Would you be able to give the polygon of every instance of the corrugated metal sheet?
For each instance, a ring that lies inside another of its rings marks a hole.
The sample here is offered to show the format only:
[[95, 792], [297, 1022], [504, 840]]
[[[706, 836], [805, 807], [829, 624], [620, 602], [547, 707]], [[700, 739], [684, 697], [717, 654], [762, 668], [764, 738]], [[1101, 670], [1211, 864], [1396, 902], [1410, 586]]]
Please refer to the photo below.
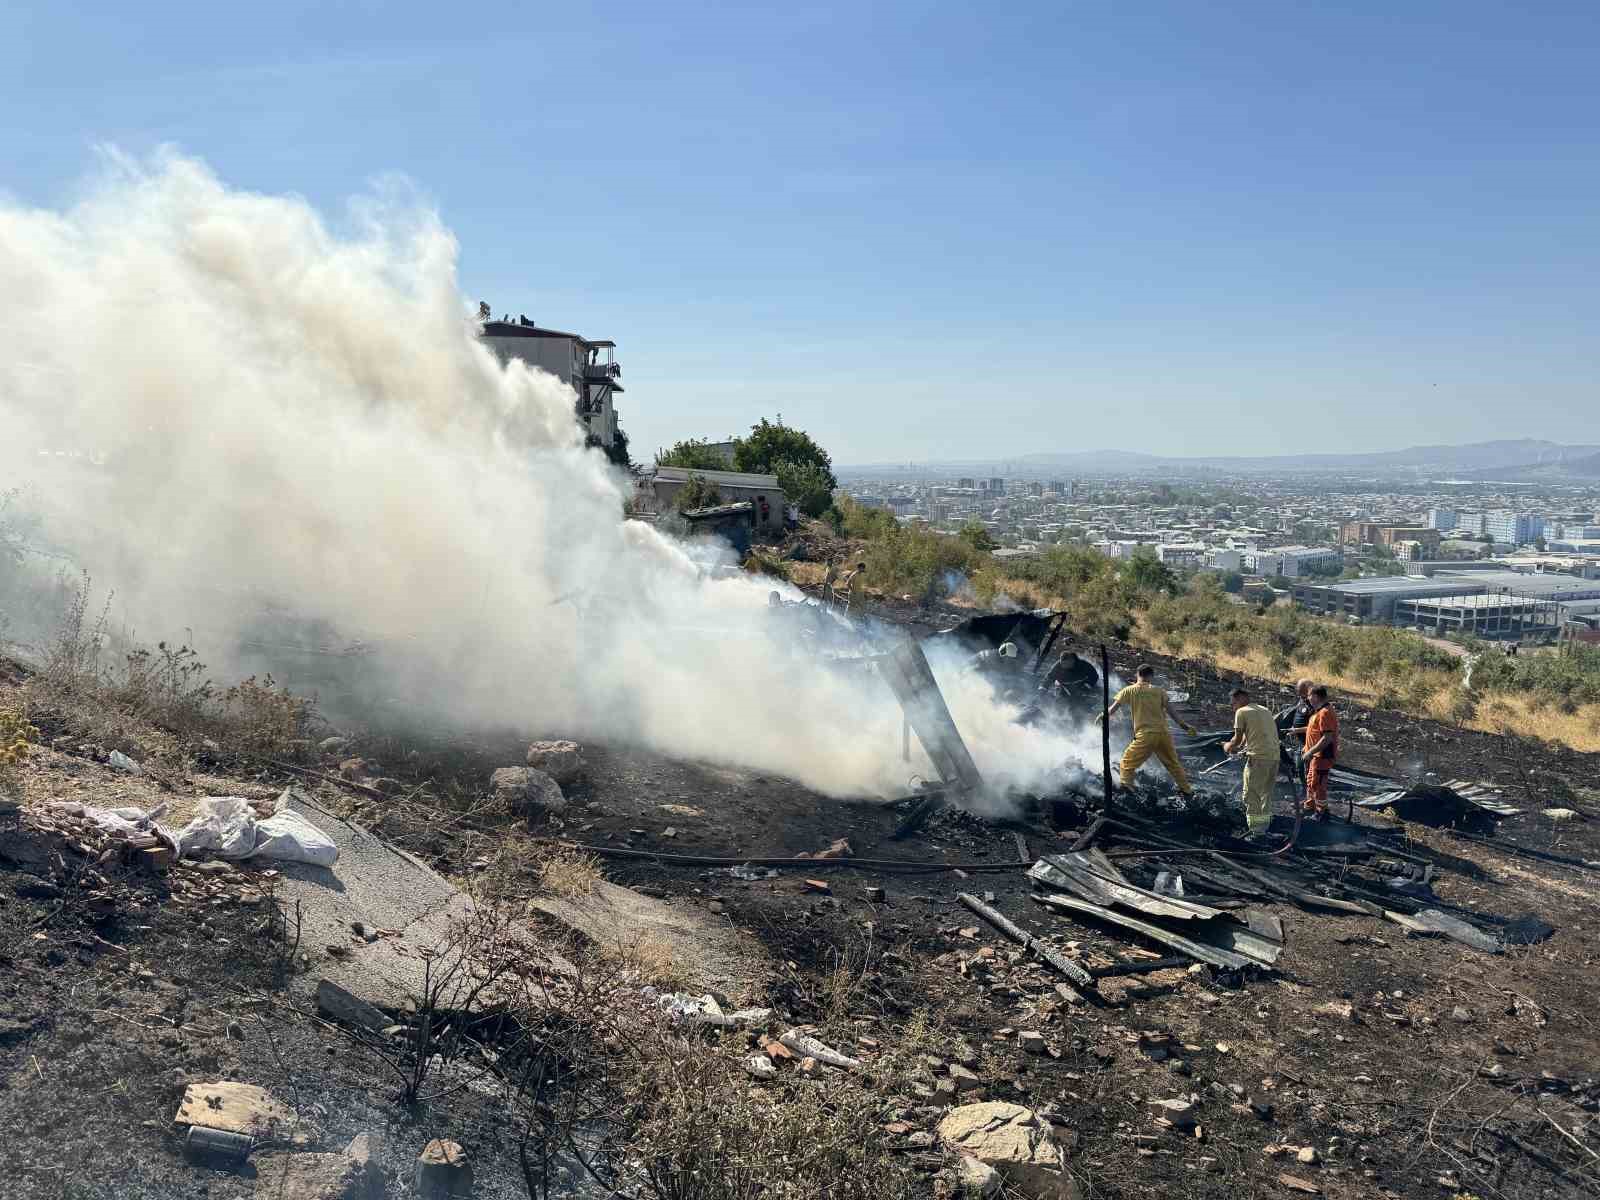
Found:
[[1050, 887], [1070, 893], [1093, 904], [1121, 907], [1150, 915], [1188, 920], [1207, 920], [1220, 915], [1220, 910], [1191, 901], [1151, 891], [1129, 883], [1116, 866], [1097, 848], [1067, 854], [1044, 856], [1028, 871], [1031, 878]]

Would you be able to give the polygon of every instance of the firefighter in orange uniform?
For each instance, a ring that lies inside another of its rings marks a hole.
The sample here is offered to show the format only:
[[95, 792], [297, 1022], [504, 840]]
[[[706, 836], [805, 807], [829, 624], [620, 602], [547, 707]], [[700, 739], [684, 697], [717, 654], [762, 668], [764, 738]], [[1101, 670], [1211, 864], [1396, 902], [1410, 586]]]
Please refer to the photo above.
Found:
[[1339, 735], [1338, 716], [1330, 704], [1326, 685], [1316, 685], [1309, 691], [1309, 698], [1314, 708], [1306, 729], [1303, 756], [1307, 794], [1304, 807], [1307, 814], [1320, 819], [1327, 815], [1328, 778], [1337, 758]]

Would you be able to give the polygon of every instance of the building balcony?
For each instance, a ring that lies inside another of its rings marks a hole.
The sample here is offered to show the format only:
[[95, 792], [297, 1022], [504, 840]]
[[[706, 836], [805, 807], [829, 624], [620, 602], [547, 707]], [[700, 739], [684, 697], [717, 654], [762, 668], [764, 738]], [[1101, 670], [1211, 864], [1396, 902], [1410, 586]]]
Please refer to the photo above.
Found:
[[621, 372], [620, 364], [613, 362], [599, 362], [585, 365], [583, 374], [586, 381], [593, 383], [607, 383], [612, 382], [620, 378]]

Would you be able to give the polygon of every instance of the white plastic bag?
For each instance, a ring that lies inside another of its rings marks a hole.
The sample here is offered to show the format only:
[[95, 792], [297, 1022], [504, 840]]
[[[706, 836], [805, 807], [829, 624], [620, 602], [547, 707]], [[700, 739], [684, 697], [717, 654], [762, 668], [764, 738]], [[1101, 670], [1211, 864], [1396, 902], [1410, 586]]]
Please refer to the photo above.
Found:
[[198, 814], [180, 833], [178, 839], [180, 857], [189, 857], [199, 850], [209, 850], [224, 859], [242, 859], [252, 855], [256, 844], [256, 818], [244, 797], [225, 797], [209, 797], [202, 800]]
[[285, 806], [280, 808], [273, 816], [257, 823], [256, 829], [257, 841], [252, 855], [328, 867], [338, 860], [338, 847], [321, 830], [300, 814]]
[[332, 866], [338, 860], [338, 848], [322, 831], [290, 806], [292, 791], [287, 788], [276, 802], [273, 816], [259, 821], [245, 799], [238, 797], [212, 797], [202, 800], [199, 813], [180, 834], [178, 840], [180, 857], [190, 856], [197, 850], [210, 850], [220, 858], [237, 860], [260, 857], [325, 866]]

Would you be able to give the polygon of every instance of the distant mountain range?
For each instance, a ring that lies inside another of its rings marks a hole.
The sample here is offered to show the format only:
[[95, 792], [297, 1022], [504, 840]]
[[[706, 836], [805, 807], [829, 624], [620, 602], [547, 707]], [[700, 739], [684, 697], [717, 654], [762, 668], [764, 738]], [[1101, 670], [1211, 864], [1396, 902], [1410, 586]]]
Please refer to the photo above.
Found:
[[[1540, 481], [1600, 479], [1600, 445], [1567, 445], [1539, 439], [1513, 439], [1466, 444], [1417, 446], [1395, 451], [1264, 456], [1222, 456], [1168, 457], [1118, 450], [1026, 454], [998, 460], [944, 462], [925, 466], [986, 472], [1004, 467], [1034, 473], [1145, 474], [1181, 468], [1201, 468], [1243, 473], [1311, 473], [1365, 471], [1414, 475], [1449, 473], [1465, 478]], [[850, 474], [888, 468], [891, 464], [866, 464], [844, 468]]]

